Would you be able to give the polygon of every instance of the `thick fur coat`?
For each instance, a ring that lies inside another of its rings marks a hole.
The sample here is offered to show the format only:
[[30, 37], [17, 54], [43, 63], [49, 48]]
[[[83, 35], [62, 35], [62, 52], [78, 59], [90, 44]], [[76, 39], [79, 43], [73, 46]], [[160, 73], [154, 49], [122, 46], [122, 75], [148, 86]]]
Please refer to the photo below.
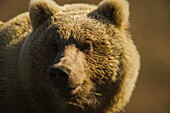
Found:
[[121, 111], [127, 103], [128, 103], [136, 82], [140, 65], [140, 58], [135, 46], [127, 29], [129, 25], [129, 3], [125, 0], [104, 0], [97, 6], [85, 4], [73, 4], [61, 6], [57, 5], [53, 0], [31, 0], [28, 12], [21, 14], [5, 23], [0, 22], [0, 112], [5, 113], [109, 113]]

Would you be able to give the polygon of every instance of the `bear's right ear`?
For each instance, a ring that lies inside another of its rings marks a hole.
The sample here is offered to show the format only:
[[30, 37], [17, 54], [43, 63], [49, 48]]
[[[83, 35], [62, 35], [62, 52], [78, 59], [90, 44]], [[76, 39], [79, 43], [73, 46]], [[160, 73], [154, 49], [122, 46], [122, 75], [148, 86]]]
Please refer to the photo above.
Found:
[[42, 24], [51, 16], [55, 13], [60, 11], [60, 6], [55, 3], [54, 1], [50, 0], [31, 0], [29, 7], [29, 8], [31, 23], [34, 29], [38, 28], [41, 24]]

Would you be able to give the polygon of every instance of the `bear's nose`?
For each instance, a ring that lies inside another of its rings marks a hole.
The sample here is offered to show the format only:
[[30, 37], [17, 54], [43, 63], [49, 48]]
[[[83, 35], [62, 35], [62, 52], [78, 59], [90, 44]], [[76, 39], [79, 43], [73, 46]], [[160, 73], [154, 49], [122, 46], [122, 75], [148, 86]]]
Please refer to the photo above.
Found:
[[51, 66], [50, 73], [49, 74], [52, 81], [55, 86], [65, 86], [67, 84], [69, 77], [69, 76], [71, 72], [71, 70], [63, 66], [57, 66], [59, 67], [54, 66], [52, 68]]

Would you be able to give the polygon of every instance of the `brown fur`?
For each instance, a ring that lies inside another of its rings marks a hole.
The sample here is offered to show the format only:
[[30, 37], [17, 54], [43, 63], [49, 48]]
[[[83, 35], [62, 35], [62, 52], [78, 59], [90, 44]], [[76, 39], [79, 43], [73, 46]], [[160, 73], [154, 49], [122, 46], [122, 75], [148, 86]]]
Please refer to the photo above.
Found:
[[1, 21], [0, 22], [0, 30], [5, 23]]
[[[25, 13], [18, 16], [3, 25], [0, 31], [0, 78], [0, 112], [15, 113], [95, 113], [107, 113], [118, 112], [123, 109], [128, 102], [134, 88], [140, 66], [139, 59], [139, 55], [129, 33], [126, 29], [129, 23], [128, 21], [129, 15], [128, 2], [124, 0], [106, 0], [102, 2], [97, 6], [85, 4], [74, 4], [62, 6], [57, 5], [54, 1], [48, 0], [33, 0], [30, 2], [29, 13]], [[52, 67], [59, 68], [69, 75], [67, 86], [71, 87], [75, 87], [77, 88], [69, 93], [64, 93], [57, 89], [62, 89], [63, 86], [54, 86], [49, 76], [51, 71], [50, 70]], [[55, 51], [52, 50], [52, 45], [56, 45]]]

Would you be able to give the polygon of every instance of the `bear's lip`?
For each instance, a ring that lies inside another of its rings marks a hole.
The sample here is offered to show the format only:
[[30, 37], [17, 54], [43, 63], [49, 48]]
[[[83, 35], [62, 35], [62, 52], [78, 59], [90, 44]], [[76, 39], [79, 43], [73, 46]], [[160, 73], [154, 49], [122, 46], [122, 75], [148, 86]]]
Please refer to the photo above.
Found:
[[75, 96], [81, 86], [82, 85], [80, 85], [76, 87], [72, 87], [58, 88], [54, 88], [55, 94], [56, 94], [61, 97], [71, 97]]

